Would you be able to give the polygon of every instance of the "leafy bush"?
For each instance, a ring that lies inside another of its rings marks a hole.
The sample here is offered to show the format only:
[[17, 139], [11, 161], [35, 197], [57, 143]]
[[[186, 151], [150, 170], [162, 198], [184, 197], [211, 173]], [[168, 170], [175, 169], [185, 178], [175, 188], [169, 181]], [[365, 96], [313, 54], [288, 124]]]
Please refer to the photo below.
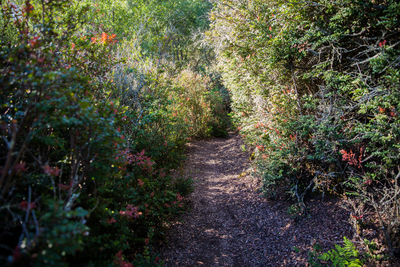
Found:
[[[4, 249], [0, 254], [0, 263], [6, 265], [66, 266], [71, 265], [110, 265], [129, 266], [141, 264], [156, 264], [160, 261], [153, 253], [152, 246], [160, 239], [169, 220], [185, 209], [185, 198], [191, 191], [190, 179], [171, 177], [171, 169], [179, 167], [183, 158], [183, 146], [191, 135], [209, 134], [212, 109], [207, 78], [196, 76], [191, 95], [197, 90], [202, 94], [199, 110], [201, 123], [196, 124], [188, 119], [198, 103], [191, 104], [183, 99], [186, 90], [192, 89], [183, 82], [179, 84], [177, 74], [182, 70], [160, 58], [144, 57], [140, 50], [144, 43], [135, 43], [134, 38], [121, 39], [132, 34], [121, 22], [134, 16], [126, 4], [107, 9], [108, 0], [96, 2], [92, 7], [84, 1], [63, 1], [46, 1], [2, 2], [1, 25], [6, 34], [0, 38], [1, 138], [0, 215], [2, 219], [0, 230], [0, 244]], [[101, 19], [104, 14], [115, 14], [116, 22], [109, 17]], [[190, 1], [199, 13], [202, 9], [194, 1]], [[189, 129], [190, 125], [196, 125], [198, 132]], [[218, 99], [213, 102], [217, 105], [222, 102]], [[198, 27], [194, 22], [192, 31]], [[91, 24], [85, 19], [93, 19]], [[161, 61], [167, 65], [156, 64]]]
[[254, 148], [259, 172], [264, 178], [264, 188], [267, 195], [276, 194], [278, 188], [287, 192], [302, 204], [306, 195], [314, 191], [339, 195], [345, 194], [356, 201], [357, 210], [364, 206], [363, 214], [373, 211], [383, 232], [389, 253], [394, 255], [398, 248], [398, 194], [400, 126], [399, 115], [400, 106], [399, 83], [399, 3], [395, 1], [321, 1], [312, 2], [302, 1], [249, 1], [245, 4], [239, 1], [224, 1], [217, 3], [211, 15], [212, 23], [208, 39], [214, 46], [224, 85], [231, 91], [233, 116], [241, 133]]

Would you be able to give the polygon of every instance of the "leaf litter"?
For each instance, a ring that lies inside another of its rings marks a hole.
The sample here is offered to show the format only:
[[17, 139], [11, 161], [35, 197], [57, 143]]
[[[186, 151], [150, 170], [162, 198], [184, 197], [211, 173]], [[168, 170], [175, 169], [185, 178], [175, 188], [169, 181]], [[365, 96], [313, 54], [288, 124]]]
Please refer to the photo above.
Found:
[[260, 179], [251, 175], [252, 169], [248, 154], [241, 149], [243, 143], [239, 135], [231, 135], [226, 139], [216, 139], [196, 141], [188, 144], [188, 157], [183, 173], [194, 180], [194, 191], [189, 198], [192, 206], [190, 210], [170, 226], [165, 243], [158, 250], [166, 266], [306, 266], [308, 254], [316, 243], [325, 251], [333, 247], [335, 243], [342, 243], [343, 236], [352, 237], [353, 233], [349, 220], [349, 213], [342, 208], [339, 200], [310, 200], [306, 203], [308, 210], [307, 215], [300, 218], [294, 218], [287, 212], [292, 203], [287, 200], [267, 200], [260, 191], [261, 183]]

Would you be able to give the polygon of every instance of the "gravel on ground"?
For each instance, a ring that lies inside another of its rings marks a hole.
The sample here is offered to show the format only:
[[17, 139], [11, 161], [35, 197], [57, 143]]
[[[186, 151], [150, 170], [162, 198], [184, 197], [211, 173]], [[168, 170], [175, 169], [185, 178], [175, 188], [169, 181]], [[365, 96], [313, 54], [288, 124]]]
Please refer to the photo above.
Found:
[[343, 236], [352, 237], [352, 228], [349, 222], [349, 213], [341, 208], [339, 200], [307, 200], [308, 214], [296, 221], [289, 213], [288, 209], [292, 203], [283, 200], [273, 201], [265, 199], [260, 190], [261, 183], [259, 179], [251, 175], [252, 169], [248, 153], [242, 151], [243, 144], [239, 135], [232, 135], [228, 138], [197, 141], [189, 144], [188, 157], [183, 173], [193, 179], [195, 188], [193, 193], [189, 197], [193, 207], [169, 228], [165, 244], [159, 251], [166, 266], [306, 266], [308, 253], [316, 242], [323, 248], [331, 248], [336, 243], [342, 243]]

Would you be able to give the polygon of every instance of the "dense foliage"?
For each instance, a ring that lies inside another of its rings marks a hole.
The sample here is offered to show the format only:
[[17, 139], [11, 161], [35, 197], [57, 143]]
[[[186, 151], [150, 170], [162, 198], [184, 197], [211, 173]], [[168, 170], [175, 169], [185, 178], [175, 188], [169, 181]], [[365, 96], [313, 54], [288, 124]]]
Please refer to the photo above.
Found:
[[[82, 0], [27, 0], [11, 1], [1, 1], [0, 72], [0, 151], [0, 265], [45, 266], [91, 265], [108, 266], [156, 265], [161, 262], [152, 251], [170, 220], [185, 209], [185, 197], [191, 190], [191, 179], [179, 176], [185, 143], [192, 138], [226, 136], [230, 121], [228, 113], [248, 143], [253, 145], [255, 162], [263, 179], [265, 194], [271, 197], [286, 195], [298, 201], [300, 211], [305, 211], [305, 198], [316, 192], [344, 197], [352, 211], [351, 219], [360, 240], [365, 229], [375, 227], [380, 233], [378, 244], [364, 240], [371, 258], [378, 258], [370, 247], [384, 245], [386, 255], [400, 255], [400, 18], [400, 4], [394, 0], [318, 0], [314, 1], [290, 0], [219, 0], [213, 5], [207, 0]], [[358, 253], [354, 245], [345, 238], [345, 244], [317, 257], [314, 262], [352, 262], [359, 265]]]
[[210, 7], [206, 1], [79, 1], [52, 0], [48, 1], [1, 1], [0, 74], [1, 121], [0, 236], [0, 265], [25, 266], [64, 266], [68, 265], [123, 266], [160, 263], [151, 248], [161, 237], [167, 223], [184, 209], [185, 197], [191, 190], [190, 179], [171, 174], [182, 162], [185, 142], [190, 138], [226, 135], [227, 97], [218, 79], [201, 65], [201, 56], [205, 54], [199, 50], [197, 58], [185, 56], [190, 51], [197, 51], [192, 42], [195, 32], [208, 26], [207, 13]]
[[281, 195], [282, 189], [304, 206], [304, 198], [313, 191], [340, 195], [344, 194], [353, 210], [352, 219], [358, 234], [362, 235], [362, 227], [379, 226], [388, 253], [392, 255], [400, 252], [400, 189], [399, 185], [400, 169], [400, 3], [394, 0], [360, 1], [341, 0], [327, 1], [276, 0], [266, 1], [218, 0], [212, 15], [212, 29], [208, 34], [210, 42], [214, 45], [218, 60], [218, 69], [221, 73], [225, 85], [232, 94], [234, 117], [242, 135], [254, 146], [258, 169], [263, 178], [265, 193], [271, 197]]

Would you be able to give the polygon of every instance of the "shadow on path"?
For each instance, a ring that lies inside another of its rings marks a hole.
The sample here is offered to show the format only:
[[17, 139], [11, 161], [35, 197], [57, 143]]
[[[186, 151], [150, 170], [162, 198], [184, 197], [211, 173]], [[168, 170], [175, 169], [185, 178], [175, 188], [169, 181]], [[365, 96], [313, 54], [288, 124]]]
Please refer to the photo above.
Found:
[[316, 241], [324, 247], [329, 247], [342, 240], [342, 235], [351, 235], [351, 228], [347, 221], [349, 217], [348, 213], [339, 208], [336, 202], [309, 202], [310, 216], [297, 223], [293, 221], [287, 213], [288, 203], [269, 202], [261, 196], [258, 189], [260, 185], [259, 181], [250, 175], [250, 165], [247, 154], [241, 151], [242, 140], [237, 136], [232, 136], [227, 139], [216, 139], [205, 141], [200, 141], [190, 144], [188, 160], [186, 164], [185, 174], [194, 179], [195, 183], [195, 191], [190, 197], [194, 207], [171, 227], [168, 236], [167, 245], [161, 249], [160, 253], [165, 262], [165, 266], [302, 266], [306, 264], [307, 252]]

